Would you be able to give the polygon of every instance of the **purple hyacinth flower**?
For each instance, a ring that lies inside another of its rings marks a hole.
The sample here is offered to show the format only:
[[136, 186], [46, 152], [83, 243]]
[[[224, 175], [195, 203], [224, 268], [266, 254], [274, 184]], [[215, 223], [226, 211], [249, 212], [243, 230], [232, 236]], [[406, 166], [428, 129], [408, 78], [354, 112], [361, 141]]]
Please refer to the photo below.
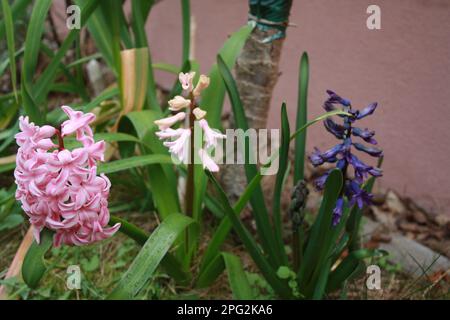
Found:
[[373, 167], [367, 165], [363, 162], [356, 156], [353, 154], [349, 153], [348, 155], [347, 153], [347, 161], [352, 165], [355, 170], [363, 172], [363, 171], [366, 172]]
[[315, 149], [314, 152], [309, 155], [309, 158], [313, 166], [318, 166], [324, 163], [324, 161], [321, 155], [321, 151], [317, 148], [313, 148]]
[[349, 205], [352, 206], [356, 204], [361, 210], [365, 204], [370, 204], [373, 196], [360, 187], [360, 184], [356, 182], [352, 179], [348, 184], [349, 188], [348, 189], [348, 195], [350, 199]]
[[335, 162], [336, 160], [335, 161], [331, 161], [332, 159], [336, 159], [336, 156], [344, 150], [344, 144], [338, 144], [321, 154], [322, 159], [327, 162]]
[[342, 216], [344, 203], [344, 199], [341, 197], [336, 201], [336, 205], [333, 211], [333, 215], [332, 220], [333, 226], [335, 226], [339, 223]]
[[[350, 206], [357, 205], [360, 209], [366, 204], [370, 204], [372, 195], [362, 188], [364, 182], [370, 175], [377, 177], [382, 176], [382, 171], [378, 168], [367, 165], [351, 152], [355, 150], [361, 151], [375, 157], [381, 157], [383, 154], [382, 150], [374, 147], [370, 147], [360, 143], [351, 141], [353, 137], [358, 137], [371, 144], [376, 145], [377, 141], [373, 138], [376, 132], [364, 129], [353, 127], [354, 123], [361, 119], [374, 113], [378, 103], [371, 104], [360, 111], [352, 108], [350, 100], [343, 98], [331, 90], [327, 90], [328, 97], [323, 106], [326, 111], [342, 110], [351, 115], [338, 115], [343, 121], [342, 125], [328, 118], [324, 121], [324, 125], [327, 131], [343, 142], [322, 153], [316, 148], [309, 158], [314, 166], [319, 166], [326, 162], [331, 163], [336, 162], [336, 167], [343, 172], [344, 180], [344, 187], [333, 212], [333, 225], [337, 224], [341, 218], [344, 205], [348, 204]], [[323, 190], [331, 169], [323, 175], [315, 180], [314, 183], [317, 190]], [[354, 178], [350, 178], [346, 173], [350, 166], [354, 169]]]
[[314, 187], [319, 191], [323, 190], [327, 179], [329, 175], [330, 171], [329, 171], [325, 173], [325, 174], [318, 178], [314, 180]]
[[373, 114], [373, 113], [377, 107], [378, 104], [375, 102], [366, 107], [360, 111], [357, 117], [358, 120], [363, 118], [369, 115]]
[[351, 104], [350, 100], [343, 98], [334, 92], [330, 90], [327, 90], [329, 97], [327, 101], [327, 102], [332, 103], [337, 103], [347, 107], [349, 107]]
[[336, 110], [336, 109], [332, 103], [327, 101], [325, 101], [323, 105], [323, 109], [324, 107], [325, 111], [330, 112]]
[[374, 167], [373, 167], [368, 170], [368, 173], [375, 177], [381, 177], [382, 175], [382, 170], [378, 168]]
[[344, 170], [347, 164], [347, 162], [345, 158], [341, 159], [337, 162], [336, 167], [342, 171], [343, 170]]
[[380, 149], [373, 147], [369, 147], [359, 143], [353, 143], [353, 144], [357, 150], [362, 151], [374, 157], [380, 157], [383, 155], [383, 151]]
[[355, 127], [353, 127], [352, 130], [352, 135], [362, 138], [364, 141], [374, 145], [378, 144], [377, 143], [377, 142], [373, 137], [375, 134], [375, 132], [367, 129], [363, 129]]
[[343, 139], [344, 138], [345, 130], [344, 126], [338, 124], [333, 121], [332, 119], [328, 118], [324, 121], [324, 125], [328, 132], [329, 132], [339, 139]]

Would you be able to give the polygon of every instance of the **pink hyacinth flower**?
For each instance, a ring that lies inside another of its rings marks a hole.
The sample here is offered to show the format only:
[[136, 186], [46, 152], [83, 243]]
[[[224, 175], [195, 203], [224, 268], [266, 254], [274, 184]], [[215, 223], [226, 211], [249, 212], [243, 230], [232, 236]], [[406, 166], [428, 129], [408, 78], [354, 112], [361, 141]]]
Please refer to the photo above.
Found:
[[104, 141], [94, 142], [92, 130], [89, 125], [96, 117], [92, 114], [85, 114], [79, 111], [75, 111], [68, 107], [62, 107], [70, 118], [62, 124], [61, 136], [76, 133], [77, 140], [81, 142], [83, 147], [72, 150], [63, 149], [50, 151], [56, 146], [49, 139], [58, 131], [49, 125], [40, 127], [29, 122], [28, 117], [19, 117], [19, 126], [22, 131], [15, 136], [19, 148], [16, 160], [16, 168], [14, 174], [17, 186], [16, 199], [21, 201], [24, 212], [28, 215], [30, 223], [34, 226], [34, 237], [39, 244], [40, 238], [40, 232], [45, 228], [55, 231], [54, 240], [54, 245], [58, 246], [62, 244], [73, 245], [81, 245], [88, 244], [111, 237], [119, 228], [120, 223], [108, 228], [109, 217], [108, 202], [109, 190], [111, 185], [106, 175], [97, 176], [96, 161], [103, 160], [105, 149]]
[[77, 139], [81, 139], [85, 133], [90, 136], [93, 136], [92, 130], [88, 125], [95, 120], [95, 115], [92, 113], [88, 113], [84, 114], [83, 112], [74, 110], [68, 106], [62, 106], [63, 111], [68, 115], [69, 119], [63, 122], [61, 126], [62, 130], [61, 131], [61, 135], [64, 136], [69, 135], [76, 132], [77, 134]]

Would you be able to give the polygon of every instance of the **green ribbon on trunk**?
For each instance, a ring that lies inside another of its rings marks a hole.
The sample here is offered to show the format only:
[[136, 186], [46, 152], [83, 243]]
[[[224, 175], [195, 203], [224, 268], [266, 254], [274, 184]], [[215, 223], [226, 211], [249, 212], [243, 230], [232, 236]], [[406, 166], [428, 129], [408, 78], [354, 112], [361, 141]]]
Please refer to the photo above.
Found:
[[286, 28], [290, 25], [288, 20], [292, 4], [292, 0], [249, 0], [249, 23], [256, 25], [259, 29], [264, 31], [273, 30], [277, 30], [279, 31], [263, 40], [264, 44], [279, 39], [284, 38], [286, 34]]

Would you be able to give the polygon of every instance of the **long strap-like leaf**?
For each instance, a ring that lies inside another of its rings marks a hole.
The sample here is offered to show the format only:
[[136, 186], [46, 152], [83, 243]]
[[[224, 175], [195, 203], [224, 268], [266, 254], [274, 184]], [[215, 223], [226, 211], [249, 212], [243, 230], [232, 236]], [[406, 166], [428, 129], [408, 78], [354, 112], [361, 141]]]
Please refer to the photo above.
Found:
[[223, 189], [221, 187], [213, 175], [209, 172], [206, 173], [213, 184], [218, 194], [218, 198], [220, 201], [235, 230], [251, 256], [263, 274], [265, 278], [279, 296], [283, 298], [291, 298], [291, 290], [284, 281], [277, 277], [276, 272], [264, 256], [258, 245], [244, 225], [242, 223], [236, 213], [232, 208]]
[[[268, 254], [272, 265], [275, 267], [282, 264], [281, 253], [285, 247], [279, 248], [274, 236], [267, 209], [265, 205], [264, 196], [261, 187], [257, 187], [252, 195], [251, 202], [254, 213], [253, 215], [256, 222], [259, 239], [266, 254]], [[229, 69], [219, 54], [217, 60], [218, 67], [226, 87], [231, 103], [234, 117], [237, 128], [247, 131], [249, 128], [241, 100], [237, 88], [236, 84]], [[251, 163], [248, 161], [251, 151], [248, 136], [246, 136], [244, 149], [246, 156], [244, 167], [248, 183], [257, 175], [258, 171], [256, 165]]]
[[194, 221], [185, 215], [174, 213], [166, 218], [151, 235], [128, 269], [122, 277], [115, 289], [108, 295], [107, 299], [131, 299], [137, 295], [151, 277], [162, 260], [174, 242], [187, 226], [189, 226]]

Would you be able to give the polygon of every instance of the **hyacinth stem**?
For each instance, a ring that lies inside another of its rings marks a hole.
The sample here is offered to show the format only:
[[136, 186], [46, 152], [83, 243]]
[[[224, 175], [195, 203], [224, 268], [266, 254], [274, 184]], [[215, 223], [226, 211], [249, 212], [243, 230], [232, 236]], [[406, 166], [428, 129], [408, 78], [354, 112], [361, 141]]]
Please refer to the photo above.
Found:
[[188, 172], [186, 190], [185, 197], [186, 195], [185, 202], [185, 210], [187, 215], [192, 217], [193, 213], [193, 207], [194, 185], [194, 129], [195, 115], [193, 114], [193, 110], [195, 106], [194, 98], [191, 92], [190, 96], [191, 102], [190, 106], [189, 119], [189, 127], [191, 131], [190, 140], [190, 145], [189, 160], [187, 166], [188, 166], [187, 170]]
[[[190, 103], [189, 122], [189, 127], [191, 131], [190, 140], [190, 145], [189, 160], [187, 166], [187, 177], [185, 197], [185, 212], [187, 216], [192, 217], [193, 215], [194, 188], [194, 150], [194, 141], [195, 133], [194, 135], [195, 120], [195, 116], [193, 112], [195, 105], [195, 99], [191, 91], [190, 95], [191, 105]], [[187, 229], [186, 234], [186, 240], [185, 242], [186, 252], [188, 252], [190, 246], [189, 243], [189, 233]]]
[[301, 226], [298, 226], [294, 225], [293, 228], [293, 257], [294, 272], [298, 272], [301, 262], [301, 258], [303, 255], [303, 239], [301, 239]]
[[117, 223], [121, 223], [121, 226], [119, 230], [121, 232], [129, 237], [134, 240], [141, 245], [144, 245], [150, 235], [141, 229], [133, 224], [125, 220], [115, 216], [111, 215], [110, 218], [109, 225], [113, 226], [113, 225]]
[[56, 133], [56, 134], [58, 138], [58, 150], [61, 151], [65, 149], [64, 145], [64, 141], [63, 138], [61, 134], [61, 130], [60, 129], [58, 130], [57, 128]]

